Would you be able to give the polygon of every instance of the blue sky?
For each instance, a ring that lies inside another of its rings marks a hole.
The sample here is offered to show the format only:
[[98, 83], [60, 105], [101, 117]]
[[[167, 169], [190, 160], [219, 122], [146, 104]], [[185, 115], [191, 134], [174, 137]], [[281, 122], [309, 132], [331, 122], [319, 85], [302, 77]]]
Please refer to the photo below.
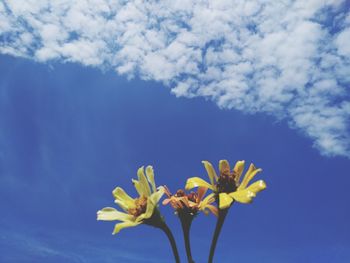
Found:
[[[169, 245], [161, 232], [145, 226], [125, 230], [112, 237], [113, 223], [96, 221], [96, 211], [106, 206], [113, 206], [112, 190], [118, 185], [133, 193], [131, 178], [135, 178], [137, 167], [153, 164], [158, 185], [167, 184], [173, 191], [184, 186], [186, 178], [193, 176], [207, 177], [200, 161], [208, 160], [215, 164], [221, 159], [227, 159], [232, 163], [243, 159], [264, 169], [258, 178], [266, 181], [268, 189], [261, 193], [251, 205], [233, 205], [219, 241], [216, 256], [217, 262], [314, 262], [348, 262], [350, 258], [348, 187], [350, 183], [349, 88], [350, 78], [350, 17], [348, 1], [310, 1], [306, 4], [301, 1], [287, 1], [283, 4], [236, 1], [235, 7], [226, 1], [192, 3], [188, 1], [165, 1], [160, 4], [130, 2], [119, 2], [115, 5], [102, 1], [60, 2], [38, 1], [34, 4], [5, 1], [0, 3], [0, 162], [0, 262], [172, 262]], [[192, 227], [193, 254], [197, 262], [205, 262], [215, 222], [214, 216], [199, 216]], [[170, 207], [161, 207], [162, 212], [175, 233], [180, 252], [184, 256], [181, 229]]]
[[[112, 236], [113, 223], [97, 222], [95, 213], [101, 207], [114, 205], [111, 191], [117, 184], [132, 192], [131, 178], [135, 178], [138, 166], [150, 164], [154, 166], [158, 184], [166, 184], [173, 189], [182, 188], [187, 177], [196, 175], [207, 176], [200, 160], [207, 159], [214, 163], [221, 159], [252, 161], [264, 170], [259, 177], [267, 181], [268, 189], [259, 195], [252, 205], [234, 205], [224, 228], [217, 251], [217, 259], [223, 261], [231, 256], [242, 262], [261, 260], [265, 262], [347, 262], [350, 258], [348, 191], [350, 162], [345, 158], [324, 158], [311, 146], [311, 142], [288, 128], [284, 122], [277, 123], [262, 115], [248, 116], [235, 111], [221, 110], [212, 103], [201, 99], [178, 99], [154, 82], [128, 81], [113, 74], [71, 64], [54, 64], [50, 67], [25, 60], [1, 56], [1, 209], [3, 213], [1, 220], [1, 256], [4, 262], [130, 262], [164, 262], [162, 256], [171, 261], [169, 248], [162, 233], [143, 226], [123, 231], [117, 236]], [[214, 218], [202, 216], [196, 220], [192, 230], [193, 249], [198, 262], [205, 262], [206, 254], [200, 254], [208, 248], [214, 225]], [[170, 208], [164, 207], [162, 211], [173, 228], [182, 252], [182, 239], [179, 225]]]

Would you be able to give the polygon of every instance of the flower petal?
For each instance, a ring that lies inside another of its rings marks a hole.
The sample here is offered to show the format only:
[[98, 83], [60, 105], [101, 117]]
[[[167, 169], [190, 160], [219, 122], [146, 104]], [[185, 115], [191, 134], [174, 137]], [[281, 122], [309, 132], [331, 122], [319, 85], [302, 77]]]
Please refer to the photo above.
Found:
[[210, 210], [217, 218], [218, 215], [218, 208], [216, 206], [212, 205], [207, 205], [206, 208]]
[[157, 191], [150, 196], [149, 198], [152, 203], [156, 206], [163, 195], [164, 195], [165, 191], [164, 187], [160, 186], [159, 186]]
[[215, 170], [210, 162], [206, 161], [202, 161], [203, 164], [206, 170], [212, 186], [215, 186], [215, 184], [218, 179], [218, 177], [215, 171]]
[[129, 221], [133, 219], [133, 216], [119, 211], [114, 208], [110, 207], [106, 207], [97, 212], [97, 220], [110, 221], [118, 220], [121, 221]]
[[228, 161], [226, 160], [220, 160], [219, 163], [219, 168], [220, 174], [229, 174], [230, 172], [230, 165]]
[[163, 200], [162, 204], [165, 205], [169, 204], [172, 200], [171, 198], [167, 198]]
[[198, 187], [197, 192], [198, 196], [197, 199], [197, 203], [198, 203], [202, 200], [208, 189], [209, 188], [203, 187]]
[[128, 208], [133, 208], [135, 205], [135, 200], [128, 195], [121, 187], [116, 187], [112, 192], [115, 199], [121, 201], [117, 203], [124, 203], [122, 204]]
[[135, 188], [139, 195], [140, 196], [145, 196], [143, 187], [142, 186], [138, 180], [132, 179], [132, 182]]
[[233, 201], [233, 198], [229, 195], [226, 193], [220, 193], [219, 196], [219, 205], [220, 209], [224, 209], [229, 207]]
[[255, 164], [251, 164], [243, 179], [242, 183], [239, 186], [237, 190], [241, 190], [246, 188], [249, 182], [253, 179], [256, 174], [262, 171], [262, 169], [258, 169], [253, 165]]
[[147, 199], [147, 205], [145, 213], [142, 214], [136, 218], [136, 219], [137, 222], [141, 222], [142, 220], [147, 219], [151, 217], [154, 211], [154, 210], [156, 207], [150, 199]]
[[113, 235], [119, 233], [120, 231], [121, 230], [125, 228], [137, 226], [137, 225], [141, 224], [141, 222], [137, 222], [127, 221], [128, 222], [124, 222], [116, 224], [114, 228]]
[[235, 180], [237, 185], [239, 185], [240, 178], [244, 169], [245, 163], [245, 161], [243, 160], [241, 161], [237, 161], [233, 170], [233, 171], [235, 175]]
[[146, 177], [144, 173], [144, 168], [143, 166], [139, 168], [137, 174], [139, 181], [140, 184], [144, 195], [146, 196], [150, 196], [151, 194], [150, 186], [149, 185]]
[[149, 165], [149, 166], [146, 167], [146, 175], [149, 183], [151, 184], [153, 193], [157, 191], [154, 178], [154, 172], [153, 167]]
[[130, 208], [133, 208], [128, 206], [124, 203], [125, 202], [116, 199], [114, 202], [121, 208], [125, 211], [127, 212]]
[[235, 201], [246, 204], [252, 202], [252, 200], [256, 195], [255, 193], [247, 189], [243, 189], [245, 190], [240, 190], [229, 194]]
[[212, 193], [210, 194], [205, 198], [202, 200], [201, 205], [202, 203], [205, 207], [207, 204], [213, 203], [215, 200], [215, 195], [216, 194]]
[[212, 185], [208, 183], [204, 180], [198, 177], [192, 177], [187, 180], [185, 188], [187, 190], [189, 190], [196, 187], [203, 187], [211, 189], [211, 190], [216, 191], [213, 189], [215, 189]]
[[257, 181], [252, 184], [248, 187], [246, 189], [255, 193], [255, 194], [265, 189], [266, 189], [266, 183], [262, 180], [258, 180], [260, 181]]

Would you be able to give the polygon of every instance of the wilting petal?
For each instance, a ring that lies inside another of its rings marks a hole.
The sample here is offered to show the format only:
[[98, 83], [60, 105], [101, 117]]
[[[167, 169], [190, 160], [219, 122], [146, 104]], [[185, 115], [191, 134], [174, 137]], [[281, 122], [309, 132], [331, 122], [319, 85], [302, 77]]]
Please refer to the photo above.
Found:
[[[208, 176], [210, 180], [212, 186], [215, 186], [216, 180], [217, 182], [218, 177], [215, 171], [215, 170], [210, 162], [206, 161], [202, 161], [203, 164], [208, 174]], [[210, 189], [212, 189], [211, 187]]]
[[172, 200], [170, 199], [172, 198], [167, 198], [163, 200], [162, 204], [165, 205], [169, 204]]
[[262, 169], [258, 169], [253, 165], [255, 164], [251, 164], [243, 179], [242, 183], [239, 186], [237, 190], [241, 190], [246, 188], [249, 182], [253, 179], [256, 174], [262, 171]]
[[207, 205], [206, 208], [210, 210], [215, 216], [218, 216], [218, 208], [213, 205]]
[[248, 187], [246, 189], [255, 193], [255, 194], [265, 189], [266, 189], [266, 185], [264, 181], [262, 180], [258, 180], [260, 181], [257, 181], [252, 184]]
[[235, 175], [235, 180], [237, 185], [239, 185], [240, 178], [244, 169], [245, 161], [241, 160], [243, 161], [237, 161], [233, 170], [233, 171]]
[[185, 188], [187, 190], [189, 190], [196, 187], [203, 187], [208, 188], [214, 191], [215, 191], [213, 186], [202, 179], [198, 177], [192, 177], [187, 180]]
[[220, 160], [219, 163], [219, 168], [220, 174], [229, 174], [230, 172], [230, 165], [228, 161], [226, 160]]
[[146, 174], [148, 181], [151, 185], [152, 187], [152, 191], [153, 193], [157, 191], [154, 178], [154, 174], [153, 167], [149, 165], [149, 166], [146, 167]]
[[114, 228], [113, 234], [116, 234], [120, 232], [120, 230], [125, 228], [137, 226], [138, 225], [142, 223], [140, 222], [126, 221], [128, 222], [124, 222], [116, 224]]
[[144, 173], [144, 168], [143, 166], [139, 168], [137, 174], [139, 181], [141, 187], [144, 195], [146, 196], [150, 196], [151, 194], [150, 186], [149, 185], [146, 177]]
[[198, 187], [197, 194], [198, 194], [198, 198], [197, 203], [200, 202], [206, 193], [208, 189], [209, 188], [203, 187]]
[[128, 221], [133, 219], [133, 216], [119, 211], [111, 207], [107, 207], [100, 210], [97, 213], [97, 220], [110, 221], [118, 220], [121, 221]]
[[233, 202], [233, 198], [229, 195], [226, 193], [220, 193], [219, 196], [219, 205], [220, 209], [228, 208], [231, 204]]
[[247, 189], [242, 190], [238, 191], [229, 194], [234, 200], [238, 202], [248, 204], [246, 203], [251, 203], [253, 198], [256, 196], [255, 193]]
[[115, 199], [120, 201], [127, 207], [133, 208], [135, 206], [134, 202], [135, 200], [128, 195], [121, 187], [116, 187], [112, 192]]

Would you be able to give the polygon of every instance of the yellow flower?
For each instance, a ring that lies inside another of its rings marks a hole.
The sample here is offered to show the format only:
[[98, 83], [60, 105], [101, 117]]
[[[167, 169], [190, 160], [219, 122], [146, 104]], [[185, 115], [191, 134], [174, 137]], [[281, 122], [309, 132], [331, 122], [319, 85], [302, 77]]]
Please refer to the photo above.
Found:
[[160, 186], [157, 190], [154, 179], [154, 174], [152, 166], [147, 166], [145, 176], [144, 167], [139, 168], [137, 174], [139, 180], [132, 180], [134, 186], [139, 194], [139, 198], [131, 198], [122, 188], [118, 187], [115, 188], [112, 193], [115, 198], [115, 203], [119, 205], [125, 212], [121, 212], [111, 207], [106, 207], [97, 212], [97, 220], [112, 221], [118, 220], [122, 222], [117, 224], [116, 223], [113, 233], [114, 234], [118, 233], [121, 229], [136, 226], [141, 224], [152, 216], [157, 206], [160, 199], [164, 193], [164, 187]]
[[249, 182], [253, 179], [256, 174], [262, 171], [262, 169], [258, 169], [252, 164], [250, 165], [248, 170], [241, 181], [240, 179], [244, 168], [245, 161], [238, 161], [231, 172], [230, 166], [227, 160], [220, 160], [219, 165], [219, 170], [220, 174], [218, 177], [211, 163], [207, 161], [202, 162], [204, 165], [209, 177], [210, 183], [198, 177], [193, 177], [188, 179], [186, 185], [186, 190], [196, 187], [205, 187], [210, 189], [217, 194], [219, 202], [219, 208], [222, 209], [228, 208], [234, 200], [241, 203], [251, 203], [256, 194], [266, 188], [266, 184], [263, 180], [259, 180], [248, 186]]
[[204, 187], [198, 187], [197, 193], [193, 192], [186, 194], [184, 190], [180, 189], [173, 196], [170, 192], [168, 188], [164, 186], [165, 190], [165, 194], [166, 194], [168, 198], [164, 199], [162, 203], [165, 205], [169, 204], [178, 212], [185, 212], [191, 215], [191, 216], [195, 216], [200, 210], [207, 215], [210, 212], [217, 216], [218, 214], [218, 208], [211, 204], [216, 201], [213, 193], [209, 195], [203, 199], [208, 189]]

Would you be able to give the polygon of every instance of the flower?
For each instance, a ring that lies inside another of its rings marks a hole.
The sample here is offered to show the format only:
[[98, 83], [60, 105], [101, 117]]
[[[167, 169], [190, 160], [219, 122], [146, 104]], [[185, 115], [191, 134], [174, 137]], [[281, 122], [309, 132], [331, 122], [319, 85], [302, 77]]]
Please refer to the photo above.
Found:
[[207, 191], [207, 187], [198, 187], [197, 192], [191, 192], [187, 195], [184, 190], [180, 189], [173, 196], [170, 192], [168, 188], [164, 185], [165, 193], [168, 198], [164, 199], [162, 203], [165, 205], [169, 204], [175, 209], [177, 213], [186, 213], [194, 217], [200, 211], [204, 212], [206, 215], [210, 212], [217, 216], [218, 212], [217, 208], [212, 204], [215, 200], [214, 194], [209, 195], [203, 199], [203, 198]]
[[122, 188], [118, 187], [115, 188], [112, 193], [115, 198], [115, 203], [119, 205], [125, 212], [121, 212], [111, 207], [105, 207], [97, 212], [97, 220], [109, 221], [113, 221], [117, 220], [122, 222], [115, 225], [113, 233], [114, 235], [124, 228], [136, 226], [143, 223], [151, 218], [154, 213], [157, 209], [157, 205], [164, 192], [164, 187], [160, 186], [157, 190], [154, 179], [154, 172], [152, 166], [146, 166], [146, 177], [144, 173], [144, 167], [139, 168], [137, 174], [138, 180], [131, 179], [139, 195], [139, 198], [131, 198]]
[[256, 194], [266, 188], [266, 184], [263, 180], [259, 180], [248, 186], [249, 182], [254, 178], [256, 174], [262, 171], [262, 169], [258, 169], [251, 163], [248, 170], [245, 174], [242, 181], [240, 180], [244, 167], [245, 161], [238, 161], [231, 172], [230, 166], [227, 160], [220, 160], [219, 167], [220, 174], [218, 177], [211, 163], [207, 161], [202, 161], [209, 177], [210, 183], [198, 177], [188, 178], [185, 189], [191, 189], [195, 187], [203, 187], [211, 189], [217, 196], [220, 210], [227, 208], [235, 201], [242, 203], [251, 203]]

